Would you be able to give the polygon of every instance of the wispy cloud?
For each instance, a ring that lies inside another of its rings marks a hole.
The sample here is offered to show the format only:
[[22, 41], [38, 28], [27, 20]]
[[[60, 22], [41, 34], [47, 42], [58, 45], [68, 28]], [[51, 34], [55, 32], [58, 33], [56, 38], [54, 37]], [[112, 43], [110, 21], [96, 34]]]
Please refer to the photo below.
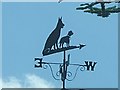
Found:
[[3, 79], [5, 80], [0, 79], [0, 88], [54, 88], [55, 87], [51, 82], [47, 81], [44, 79], [36, 75], [32, 74], [27, 74], [26, 76], [25, 74], [25, 79], [23, 80], [21, 80], [15, 77], [10, 77], [7, 79]]
[[4, 80], [4, 82], [1, 78], [2, 86], [4, 88], [21, 88], [22, 87], [20, 83], [20, 80], [14, 77], [9, 77], [9, 79], [8, 80]]
[[0, 90], [2, 87], [2, 79], [0, 77]]
[[31, 74], [27, 75], [26, 76], [26, 80], [24, 86], [30, 88], [28, 87], [37, 88], [54, 88], [55, 87], [51, 82], [47, 81], [46, 80], [39, 77], [35, 75], [29, 75]]

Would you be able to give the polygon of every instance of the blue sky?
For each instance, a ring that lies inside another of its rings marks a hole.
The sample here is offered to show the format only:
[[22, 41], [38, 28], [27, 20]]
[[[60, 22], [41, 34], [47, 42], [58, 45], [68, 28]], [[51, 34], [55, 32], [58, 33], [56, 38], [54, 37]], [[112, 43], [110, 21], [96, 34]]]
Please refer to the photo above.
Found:
[[[55, 3], [42, 3], [38, 2], [40, 3], [3, 3], [3, 13], [2, 11], [3, 19], [3, 23], [2, 21], [3, 27], [2, 37], [3, 52], [2, 50], [3, 56], [2, 69], [3, 79], [7, 79], [12, 76], [24, 81], [24, 76], [27, 74], [34, 74], [38, 76], [47, 81], [49, 81], [56, 87], [61, 87], [61, 82], [59, 81], [55, 81], [52, 77], [49, 69], [45, 70], [41, 69], [35, 69], [34, 66], [34, 58], [37, 57], [42, 57], [44, 61], [53, 62], [62, 62], [63, 58], [63, 53], [53, 54], [55, 55], [47, 56], [43, 57], [41, 53], [43, 49], [45, 41], [50, 33], [55, 27], [58, 19], [58, 17], [63, 17], [63, 21], [65, 25], [61, 32], [61, 37], [67, 34], [68, 31], [71, 30], [75, 33], [74, 34], [71, 38], [71, 45], [78, 45], [79, 43], [83, 43], [87, 45], [86, 47], [81, 50], [77, 50], [69, 51], [66, 53], [71, 54], [71, 58], [70, 62], [73, 63], [77, 63], [84, 64], [84, 61], [88, 60], [89, 61], [95, 61], [99, 62], [97, 64], [94, 72], [85, 71], [83, 72], [79, 71], [76, 78], [71, 82], [66, 82], [67, 84], [66, 86], [70, 88], [113, 88], [118, 86], [118, 71], [118, 15], [116, 14], [109, 15], [111, 16], [107, 18], [98, 17], [95, 15], [84, 13], [81, 11], [77, 11], [74, 9], [80, 5], [80, 3], [63, 3], [59, 4], [54, 2]], [[69, 69], [73, 72], [75, 71], [75, 67], [69, 67]], [[58, 66], [53, 66], [54, 70], [56, 71], [58, 70]]]
[[0, 77], [2, 77], [2, 3], [0, 3], [0, 21], [1, 19], [0, 24], [0, 28], [1, 26], [0, 31], [0, 44], [1, 42], [0, 47], [0, 67], [1, 65], [0, 72]]
[[[3, 2], [58, 2], [58, 0], [33, 0], [35, 1], [31, 0], [0, 0]], [[101, 1], [102, 0], [98, 0], [62, 0], [62, 2], [88, 2]], [[120, 1], [118, 0], [103, 0], [102, 1]]]

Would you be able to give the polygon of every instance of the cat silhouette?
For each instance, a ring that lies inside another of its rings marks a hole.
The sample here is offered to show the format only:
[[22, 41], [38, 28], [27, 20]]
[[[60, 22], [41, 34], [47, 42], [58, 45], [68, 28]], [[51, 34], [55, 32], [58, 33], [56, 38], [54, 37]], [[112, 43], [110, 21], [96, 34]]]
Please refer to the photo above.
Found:
[[54, 49], [56, 49], [57, 48], [58, 50], [58, 40], [60, 36], [61, 30], [64, 26], [63, 22], [62, 21], [62, 17], [58, 19], [58, 22], [56, 27], [51, 33], [47, 39], [42, 53], [44, 54], [49, 52], [52, 48], [54, 45]]
[[66, 46], [69, 47], [70, 40], [70, 36], [74, 35], [73, 34], [72, 30], [71, 32], [70, 30], [67, 35], [68, 36], [65, 36], [61, 38], [59, 43], [60, 43], [59, 47], [63, 46], [62, 47], [62, 49], [65, 42], [66, 44]]

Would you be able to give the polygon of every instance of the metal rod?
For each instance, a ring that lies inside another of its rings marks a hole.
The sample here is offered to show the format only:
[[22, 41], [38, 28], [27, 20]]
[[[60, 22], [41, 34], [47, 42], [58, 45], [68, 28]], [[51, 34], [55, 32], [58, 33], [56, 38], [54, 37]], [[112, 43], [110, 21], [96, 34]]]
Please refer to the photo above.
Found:
[[[55, 63], [45, 62], [41, 62], [44, 64], [64, 64], [62, 63]], [[84, 66], [86, 65], [74, 64], [68, 64], [71, 65], [80, 66]]]
[[65, 77], [66, 73], [65, 67], [66, 65], [66, 56], [65, 58], [66, 54], [65, 50], [64, 49], [64, 53], [63, 66], [63, 77], [62, 75], [63, 79], [63, 89], [65, 89], [65, 79], [66, 75]]

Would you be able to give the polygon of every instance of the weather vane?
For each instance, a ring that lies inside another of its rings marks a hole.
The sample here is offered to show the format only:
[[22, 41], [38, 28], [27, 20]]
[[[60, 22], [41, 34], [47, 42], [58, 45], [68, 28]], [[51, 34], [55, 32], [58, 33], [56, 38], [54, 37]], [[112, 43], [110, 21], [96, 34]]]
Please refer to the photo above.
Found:
[[[63, 52], [64, 56], [63, 57], [63, 62], [60, 63], [56, 62], [45, 62], [44, 63], [43, 58], [36, 57], [35, 60], [35, 68], [40, 68], [47, 69], [47, 67], [49, 67], [51, 71], [52, 75], [55, 80], [61, 80], [63, 84], [62, 90], [63, 89], [65, 89], [65, 83], [66, 79], [68, 81], [72, 81], [76, 76], [78, 70], [81, 69], [79, 70], [84, 71], [86, 68], [89, 71], [94, 71], [95, 67], [95, 66], [97, 63], [98, 62], [87, 61], [83, 62], [86, 63], [82, 65], [80, 64], [71, 64], [70, 61], [70, 54], [67, 55], [67, 59], [66, 57], [66, 53], [68, 50], [77, 49], [77, 48], [81, 49], [87, 45], [83, 44], [79, 44], [78, 46], [71, 46], [70, 43], [70, 39], [73, 34], [75, 34], [71, 31], [72, 30], [68, 31], [67, 35], [61, 38], [58, 44], [58, 40], [59, 40], [62, 28], [65, 26], [63, 22], [62, 23], [62, 18], [63, 17], [59, 18], [55, 29], [54, 29], [48, 37], [45, 44], [44, 48], [42, 52], [43, 56], [47, 56], [53, 54], [61, 52]], [[76, 66], [77, 68], [76, 67], [76, 72], [74, 72], [74, 76], [71, 71], [68, 71], [68, 66]], [[55, 75], [53, 72], [53, 70], [52, 65], [59, 65], [59, 68], [58, 73], [57, 71]]]

